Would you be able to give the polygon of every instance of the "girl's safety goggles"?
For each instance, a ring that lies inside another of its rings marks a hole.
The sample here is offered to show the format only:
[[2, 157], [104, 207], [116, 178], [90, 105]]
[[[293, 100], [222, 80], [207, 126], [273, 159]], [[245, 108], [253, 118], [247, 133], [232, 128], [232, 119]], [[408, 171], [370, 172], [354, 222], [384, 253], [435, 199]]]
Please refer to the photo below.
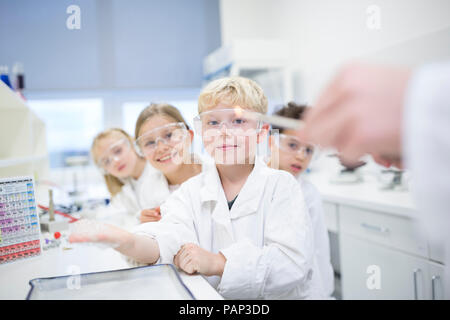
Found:
[[188, 131], [184, 123], [180, 122], [172, 123], [159, 127], [153, 129], [146, 132], [137, 138], [135, 142], [135, 147], [138, 154], [142, 156], [145, 156], [154, 152], [159, 144], [160, 142], [171, 147], [174, 147], [179, 144], [183, 142], [188, 135]]
[[108, 169], [112, 164], [113, 162], [121, 160], [131, 149], [131, 145], [129, 140], [127, 138], [123, 138], [112, 144], [99, 160], [98, 163], [99, 166], [104, 169]]

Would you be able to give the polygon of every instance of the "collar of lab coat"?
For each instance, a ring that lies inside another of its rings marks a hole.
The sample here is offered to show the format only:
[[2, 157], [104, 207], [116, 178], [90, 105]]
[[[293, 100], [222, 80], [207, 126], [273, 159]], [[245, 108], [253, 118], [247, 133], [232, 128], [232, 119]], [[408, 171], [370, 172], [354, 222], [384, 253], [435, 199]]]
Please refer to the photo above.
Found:
[[147, 162], [143, 172], [139, 178], [133, 181], [130, 179], [127, 180], [122, 188], [124, 194], [133, 199], [136, 203], [139, 211], [148, 208], [152, 208], [158, 206], [168, 197], [170, 193], [167, 180], [162, 172], [153, 167], [149, 162]]
[[[247, 180], [238, 195], [230, 211], [229, 209], [228, 209], [226, 197], [224, 192], [216, 166], [212, 165], [209, 170], [205, 171], [204, 183], [201, 189], [201, 199], [202, 203], [209, 201], [216, 202], [216, 206], [220, 203], [222, 203], [221, 208], [227, 207], [225, 208], [231, 212], [228, 216], [232, 219], [248, 215], [256, 212], [260, 204], [267, 177], [267, 174], [264, 174], [264, 170], [268, 169], [267, 166], [260, 157], [256, 157], [254, 167]], [[213, 214], [218, 210], [214, 210]]]

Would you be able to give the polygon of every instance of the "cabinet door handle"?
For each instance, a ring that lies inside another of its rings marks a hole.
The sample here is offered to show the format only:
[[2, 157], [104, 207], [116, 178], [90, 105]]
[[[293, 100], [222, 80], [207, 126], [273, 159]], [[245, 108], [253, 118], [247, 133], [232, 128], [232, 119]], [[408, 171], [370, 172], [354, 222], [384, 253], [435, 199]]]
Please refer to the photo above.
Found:
[[418, 268], [413, 271], [414, 293], [414, 299], [417, 300], [418, 300], [418, 296], [417, 281], [417, 275], [419, 271], [420, 273], [421, 269]]
[[432, 300], [436, 300], [436, 296], [435, 289], [436, 288], [435, 283], [440, 277], [438, 275], [434, 275], [434, 277], [433, 275], [431, 280], [432, 290]]
[[389, 229], [388, 228], [372, 225], [365, 223], [361, 223], [361, 227], [374, 231], [376, 231], [382, 233], [389, 233]]

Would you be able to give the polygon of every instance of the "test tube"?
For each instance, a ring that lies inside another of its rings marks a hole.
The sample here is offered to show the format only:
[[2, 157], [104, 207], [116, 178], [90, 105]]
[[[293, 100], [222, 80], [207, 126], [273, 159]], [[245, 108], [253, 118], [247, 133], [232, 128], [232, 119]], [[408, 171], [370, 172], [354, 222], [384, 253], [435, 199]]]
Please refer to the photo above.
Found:
[[48, 209], [49, 215], [49, 221], [55, 221], [54, 212], [53, 194], [53, 193], [52, 189], [49, 189], [49, 205]]

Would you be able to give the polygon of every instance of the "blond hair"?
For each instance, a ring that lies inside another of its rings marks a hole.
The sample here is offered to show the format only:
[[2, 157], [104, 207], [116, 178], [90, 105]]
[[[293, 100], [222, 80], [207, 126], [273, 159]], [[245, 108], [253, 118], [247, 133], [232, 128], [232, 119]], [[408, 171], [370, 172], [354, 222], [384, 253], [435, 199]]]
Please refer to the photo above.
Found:
[[216, 106], [220, 103], [226, 103], [232, 105], [238, 105], [246, 109], [250, 109], [257, 112], [266, 113], [268, 108], [268, 101], [262, 89], [255, 81], [242, 77], [227, 77], [215, 80], [206, 85], [200, 94], [198, 101], [198, 112], [200, 113]]
[[135, 138], [138, 139], [139, 135], [142, 125], [149, 119], [154, 116], [159, 115], [169, 117], [175, 121], [184, 123], [187, 129], [189, 130], [189, 127], [180, 112], [177, 108], [169, 104], [165, 103], [152, 103], [143, 110], [141, 112], [136, 122], [135, 131]]
[[[109, 136], [114, 133], [118, 133], [122, 135], [127, 138], [132, 146], [134, 142], [132, 137], [128, 133], [122, 129], [118, 128], [111, 128], [101, 132], [94, 138], [91, 148], [91, 154], [95, 163], [100, 167], [98, 156], [95, 151], [97, 145], [100, 140]], [[107, 188], [111, 195], [113, 197], [120, 192], [124, 184], [120, 179], [108, 173], [103, 174]], [[134, 152], [134, 147], [133, 150]]]

